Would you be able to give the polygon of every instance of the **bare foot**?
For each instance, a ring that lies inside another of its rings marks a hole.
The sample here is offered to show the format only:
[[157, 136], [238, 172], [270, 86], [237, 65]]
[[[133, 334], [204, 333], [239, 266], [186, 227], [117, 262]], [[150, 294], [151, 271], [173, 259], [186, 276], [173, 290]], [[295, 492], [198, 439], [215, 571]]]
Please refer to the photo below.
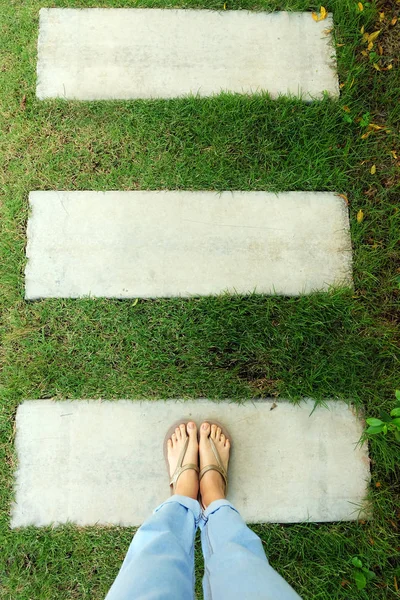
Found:
[[[222, 464], [227, 472], [228, 466], [230, 450], [230, 442], [221, 431], [221, 428], [214, 424], [202, 423], [200, 430], [200, 470], [204, 467], [211, 464], [218, 464], [209, 440], [211, 436], [213, 440], [220, 457]], [[200, 482], [200, 490], [203, 506], [206, 507], [212, 502], [216, 500], [225, 498], [226, 488], [225, 483], [220, 473], [214, 470], [210, 470], [205, 473]]]
[[[189, 443], [181, 466], [191, 463], [198, 466], [198, 451], [197, 428], [195, 422], [190, 422], [186, 425], [180, 424], [167, 442], [167, 454], [170, 472], [170, 477], [172, 477], [176, 469], [180, 455], [187, 439], [189, 436]], [[199, 487], [199, 482], [198, 473], [193, 469], [186, 469], [179, 477], [175, 485], [174, 494], [182, 495], [197, 499]]]

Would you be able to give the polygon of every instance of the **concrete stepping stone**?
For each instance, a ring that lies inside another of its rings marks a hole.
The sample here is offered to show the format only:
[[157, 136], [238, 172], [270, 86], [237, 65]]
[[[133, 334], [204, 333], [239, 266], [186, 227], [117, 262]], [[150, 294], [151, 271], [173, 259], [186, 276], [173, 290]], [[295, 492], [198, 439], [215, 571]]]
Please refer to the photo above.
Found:
[[327, 408], [319, 407], [313, 412], [314, 403], [311, 399], [297, 406], [280, 400], [274, 408], [273, 400], [250, 402], [240, 405], [228, 402], [214, 403], [204, 400], [186, 402], [174, 401], [64, 401], [37, 400], [24, 402], [19, 406], [16, 419], [16, 448], [18, 456], [18, 468], [16, 474], [16, 501], [12, 508], [12, 528], [31, 525], [41, 526], [71, 522], [80, 525], [107, 525], [135, 526], [141, 524], [155, 507], [169, 495], [167, 474], [162, 449], [162, 442], [169, 425], [182, 418], [194, 419], [199, 425], [205, 419], [217, 419], [225, 424], [233, 440], [229, 496], [248, 522], [284, 522], [356, 520], [365, 497], [370, 476], [367, 446], [357, 446], [364, 425], [343, 402], [327, 401]]
[[283, 94], [302, 95], [305, 100], [321, 97], [324, 91], [337, 98], [339, 93], [335, 53], [329, 32], [333, 25], [332, 16], [316, 24], [309, 13], [226, 11], [154, 9], [73, 9], [43, 8], [40, 12], [40, 24], [38, 45], [37, 96], [41, 99], [57, 97], [84, 100], [153, 98], [170, 98], [193, 94], [207, 96], [226, 91], [246, 94], [267, 91], [274, 97]]
[[144, 191], [122, 192], [38, 192], [30, 193], [31, 212], [27, 230], [26, 298], [98, 296], [97, 297], [135, 298], [214, 295], [225, 292], [245, 294], [253, 292], [269, 294], [296, 295], [318, 290], [327, 290], [330, 285], [351, 285], [351, 245], [347, 207], [341, 198], [332, 193], [310, 192], [292, 192], [277, 194], [262, 192], [228, 192]]

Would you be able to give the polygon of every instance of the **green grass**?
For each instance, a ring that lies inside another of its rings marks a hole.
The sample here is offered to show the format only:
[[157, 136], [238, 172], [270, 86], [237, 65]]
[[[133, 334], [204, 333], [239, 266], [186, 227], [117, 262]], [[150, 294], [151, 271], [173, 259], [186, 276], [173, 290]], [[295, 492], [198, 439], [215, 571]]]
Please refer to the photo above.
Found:
[[[396, 26], [377, 24], [378, 10], [400, 12], [396, 3], [371, 4], [361, 14], [352, 0], [329, 0], [325, 6], [334, 13], [338, 60], [341, 100], [306, 104], [294, 99], [224, 95], [208, 99], [194, 98], [166, 101], [76, 103], [59, 101], [40, 102], [35, 99], [35, 79], [38, 9], [42, 6], [168, 6], [222, 8], [223, 2], [101, 1], [95, 3], [0, 0], [0, 304], [1, 314], [0, 465], [0, 599], [103, 599], [126, 552], [133, 530], [66, 527], [9, 531], [9, 514], [16, 457], [13, 452], [14, 418], [17, 405], [25, 398], [135, 398], [198, 397], [244, 399], [271, 395], [295, 401], [305, 396], [352, 400], [372, 417], [392, 407], [395, 387], [399, 387], [399, 167], [390, 150], [400, 155], [399, 53], [400, 20]], [[156, 189], [331, 190], [348, 196], [354, 254], [354, 290], [340, 290], [294, 299], [255, 296], [129, 302], [100, 300], [24, 302], [23, 297], [24, 249], [28, 191], [35, 189]], [[399, 445], [375, 438], [371, 441], [373, 521], [367, 523], [270, 525], [256, 526], [271, 562], [305, 599], [396, 599], [400, 575], [397, 521], [400, 515], [398, 459]], [[368, 32], [381, 28], [382, 68], [392, 61], [393, 70], [378, 72], [361, 52], [365, 47], [359, 30], [363, 24]], [[305, 0], [257, 1], [226, 2], [229, 9], [319, 9]], [[365, 592], [355, 590], [350, 562], [355, 554], [378, 575]], [[370, 121], [391, 130], [360, 138], [367, 129], [357, 120], [368, 112]], [[196, 552], [197, 574], [202, 573], [201, 554]], [[356, 216], [361, 209], [365, 218], [358, 224]], [[375, 176], [369, 172], [373, 163], [377, 168]], [[352, 124], [343, 117], [351, 114]]]

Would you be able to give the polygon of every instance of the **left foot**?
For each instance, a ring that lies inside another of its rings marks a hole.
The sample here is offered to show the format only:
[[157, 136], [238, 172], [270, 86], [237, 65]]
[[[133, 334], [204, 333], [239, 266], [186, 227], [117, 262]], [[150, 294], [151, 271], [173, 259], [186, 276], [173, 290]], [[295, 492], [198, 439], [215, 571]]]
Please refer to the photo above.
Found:
[[[189, 441], [184, 458], [182, 462], [182, 466], [190, 463], [198, 465], [199, 452], [198, 448], [197, 429], [195, 422], [190, 422], [186, 425], [181, 423], [175, 430], [171, 437], [167, 442], [167, 455], [169, 466], [169, 473], [171, 478], [177, 467], [180, 456], [186, 442], [189, 437]], [[174, 494], [186, 496], [194, 499], [198, 498], [199, 484], [198, 472], [193, 469], [186, 469], [179, 477], [175, 485]]]

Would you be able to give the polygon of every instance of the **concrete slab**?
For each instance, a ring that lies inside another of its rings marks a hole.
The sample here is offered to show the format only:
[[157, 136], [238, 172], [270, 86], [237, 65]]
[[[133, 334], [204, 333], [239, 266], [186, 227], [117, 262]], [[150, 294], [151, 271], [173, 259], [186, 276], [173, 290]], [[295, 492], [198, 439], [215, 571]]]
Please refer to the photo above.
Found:
[[278, 194], [263, 192], [187, 192], [183, 191], [85, 192], [45, 192], [30, 193], [31, 214], [29, 218], [27, 234], [26, 298], [98, 296], [124, 298], [211, 295], [226, 292], [246, 294], [250, 292], [296, 295], [317, 290], [325, 290], [331, 285], [351, 285], [351, 245], [347, 208], [342, 199], [332, 193], [293, 192]]
[[328, 401], [327, 408], [318, 408], [311, 414], [314, 402], [310, 400], [298, 406], [282, 401], [272, 410], [272, 401], [250, 402], [240, 405], [227, 402], [213, 403], [207, 400], [130, 402], [74, 401], [57, 402], [40, 400], [24, 402], [19, 406], [16, 419], [16, 448], [18, 456], [18, 468], [16, 474], [16, 501], [12, 509], [11, 527], [34, 525], [39, 526], [72, 522], [81, 525], [109, 524], [127, 526], [139, 525], [169, 494], [168, 482], [162, 450], [162, 441], [170, 424], [181, 418], [192, 418], [199, 424], [205, 419], [218, 419], [227, 426], [233, 441], [229, 496], [248, 522], [285, 522], [355, 520], [365, 495], [370, 475], [367, 446], [356, 447], [364, 425], [343, 402]]
[[170, 98], [193, 94], [207, 96], [226, 91], [248, 94], [267, 90], [273, 97], [283, 94], [303, 95], [304, 99], [320, 98], [325, 90], [334, 97], [339, 97], [335, 52], [328, 30], [333, 26], [332, 16], [317, 24], [308, 13], [227, 11], [152, 9], [73, 9], [43, 8], [40, 12], [40, 25], [38, 45], [37, 96], [42, 99], [56, 97], [85, 100], [152, 98]]

